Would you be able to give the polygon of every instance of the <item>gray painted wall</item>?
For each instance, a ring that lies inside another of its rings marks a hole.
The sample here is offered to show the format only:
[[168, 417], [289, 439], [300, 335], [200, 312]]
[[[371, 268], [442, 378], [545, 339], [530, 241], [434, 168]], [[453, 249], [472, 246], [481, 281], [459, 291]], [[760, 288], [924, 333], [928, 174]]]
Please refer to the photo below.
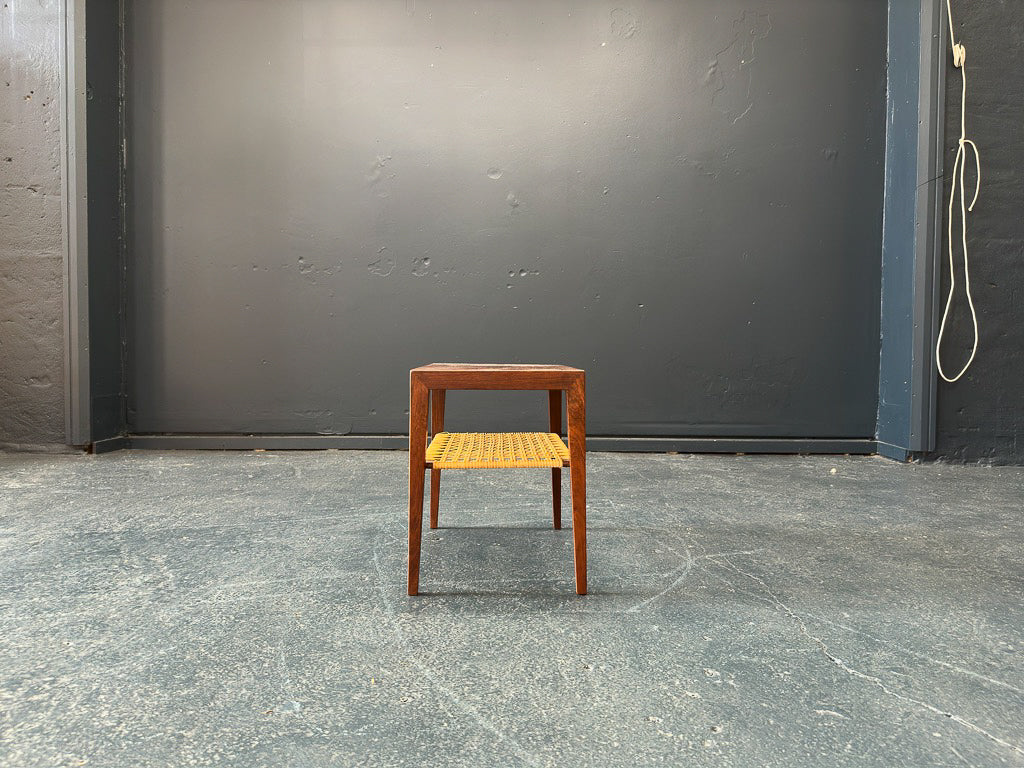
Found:
[[[970, 372], [955, 385], [939, 381], [937, 456], [949, 459], [1024, 464], [1024, 230], [1024, 184], [1021, 177], [1024, 166], [1024, 48], [1024, 4], [1011, 1], [976, 3], [955, 0], [953, 6], [958, 36], [967, 47], [969, 90], [968, 136], [976, 141], [982, 154], [984, 189], [969, 222], [972, 285], [981, 327], [981, 348]], [[955, 372], [966, 358], [972, 334], [962, 293], [943, 360]], [[947, 201], [949, 181], [959, 135], [960, 76], [949, 64], [947, 96]], [[943, 280], [942, 301], [948, 289], [948, 278]]]
[[0, 447], [64, 444], [65, 437], [64, 390], [64, 330], [60, 105], [59, 3], [55, 0], [7, 0], [0, 8]]
[[[409, 368], [433, 360], [558, 361], [587, 368], [591, 434], [870, 437], [875, 432], [884, 118], [886, 4], [883, 0], [639, 2], [624, 10], [603, 2], [422, 2], [289, 2], [137, 0], [131, 30], [132, 306], [129, 315], [129, 426], [136, 432], [254, 432], [403, 433]], [[492, 417], [494, 397], [467, 395], [449, 401], [451, 423], [493, 428], [523, 423], [520, 410], [543, 419], [542, 403], [507, 396]]]

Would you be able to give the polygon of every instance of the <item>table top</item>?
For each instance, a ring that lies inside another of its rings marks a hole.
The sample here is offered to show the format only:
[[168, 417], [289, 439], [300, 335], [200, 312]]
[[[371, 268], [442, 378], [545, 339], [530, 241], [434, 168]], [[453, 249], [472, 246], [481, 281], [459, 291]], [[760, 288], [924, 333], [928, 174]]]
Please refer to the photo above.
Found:
[[460, 363], [432, 363], [411, 370], [414, 371], [461, 371], [484, 372], [533, 371], [583, 372], [582, 369], [562, 365], [540, 364], [506, 364]]
[[434, 363], [410, 370], [411, 383], [419, 382], [431, 389], [547, 389], [551, 390], [582, 386], [585, 374], [582, 369], [561, 365]]

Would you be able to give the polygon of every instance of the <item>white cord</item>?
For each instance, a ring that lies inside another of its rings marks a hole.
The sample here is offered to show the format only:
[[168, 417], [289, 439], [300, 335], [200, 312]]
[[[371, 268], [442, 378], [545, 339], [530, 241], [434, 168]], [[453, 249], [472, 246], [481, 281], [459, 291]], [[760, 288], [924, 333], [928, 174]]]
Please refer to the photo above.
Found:
[[[977, 352], [979, 341], [978, 319], [971, 292], [967, 240], [967, 212], [972, 211], [980, 193], [981, 173], [980, 155], [976, 144], [966, 137], [966, 109], [967, 83], [965, 66], [967, 49], [955, 41], [951, 4], [951, 0], [946, 0], [954, 66], [960, 70], [962, 78], [961, 119], [961, 133], [952, 175], [952, 185], [948, 210], [948, 250], [950, 274], [950, 287], [936, 343], [936, 363], [939, 373], [944, 380], [951, 383], [960, 379], [971, 365]], [[956, 284], [955, 279], [953, 245], [953, 206], [958, 193], [960, 200], [960, 216], [965, 289], [973, 325], [974, 341], [970, 357], [956, 376], [950, 378], [944, 371], [941, 360], [941, 345], [952, 303]], [[966, 145], [970, 145], [975, 156], [977, 176], [975, 194], [970, 205], [966, 207], [965, 186]]]

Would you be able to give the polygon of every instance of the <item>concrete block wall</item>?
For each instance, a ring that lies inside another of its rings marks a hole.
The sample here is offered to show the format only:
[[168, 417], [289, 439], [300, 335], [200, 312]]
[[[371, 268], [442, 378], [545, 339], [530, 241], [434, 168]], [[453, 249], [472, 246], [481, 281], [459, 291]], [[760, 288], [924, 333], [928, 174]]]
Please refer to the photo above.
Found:
[[[1024, 215], [1024, 130], [1024, 7], [1022, 3], [1010, 1], [984, 3], [954, 0], [955, 36], [967, 46], [968, 101], [967, 132], [980, 148], [983, 176], [981, 196], [968, 222], [971, 280], [981, 328], [979, 353], [967, 374], [955, 384], [938, 383], [937, 457], [958, 461], [1024, 464]], [[943, 346], [944, 367], [952, 374], [959, 370], [970, 351], [971, 325], [963, 293], [958, 291], [949, 342]], [[946, 177], [944, 205], [948, 205], [951, 173], [960, 131], [961, 78], [950, 68], [947, 82]], [[943, 255], [942, 302], [948, 289], [948, 266]], [[968, 164], [969, 194], [973, 194], [973, 167]], [[954, 222], [958, 227], [959, 213], [954, 212]]]
[[63, 249], [62, 241], [60, 65], [60, 5], [58, 0], [5, 0], [0, 9], [0, 446], [13, 447], [61, 445], [65, 442]]

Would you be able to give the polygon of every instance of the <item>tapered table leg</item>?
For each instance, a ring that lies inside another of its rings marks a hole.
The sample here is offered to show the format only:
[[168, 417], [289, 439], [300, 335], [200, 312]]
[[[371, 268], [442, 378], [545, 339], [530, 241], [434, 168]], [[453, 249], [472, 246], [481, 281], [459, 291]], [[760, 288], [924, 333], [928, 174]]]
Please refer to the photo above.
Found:
[[572, 524], [576, 593], [584, 596], [587, 592], [586, 541], [586, 508], [585, 383], [582, 373], [573, 383], [568, 391], [567, 406], [572, 514]]
[[411, 376], [410, 385], [409, 437], [410, 480], [409, 485], [409, 543], [408, 566], [408, 595], [418, 595], [420, 557], [422, 530], [422, 521], [426, 443], [427, 413], [428, 402], [426, 385]]

